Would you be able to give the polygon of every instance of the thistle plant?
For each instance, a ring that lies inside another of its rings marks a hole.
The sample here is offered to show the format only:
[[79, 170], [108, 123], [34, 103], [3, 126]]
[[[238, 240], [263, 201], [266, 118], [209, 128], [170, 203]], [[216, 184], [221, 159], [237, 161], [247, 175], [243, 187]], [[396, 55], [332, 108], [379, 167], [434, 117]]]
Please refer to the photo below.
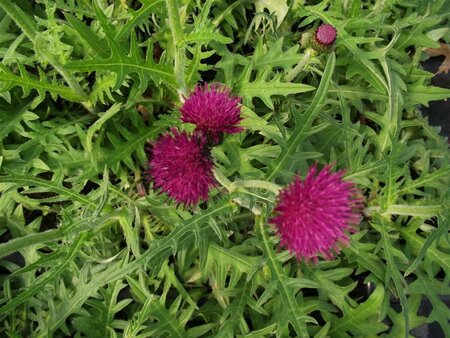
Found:
[[416, 337], [424, 325], [434, 325], [442, 336], [450, 336], [450, 313], [444, 299], [449, 296], [450, 248], [447, 239], [450, 201], [448, 191], [450, 173], [448, 143], [421, 113], [421, 107], [450, 97], [450, 90], [430, 86], [432, 74], [422, 69], [421, 62], [429, 56], [424, 51], [450, 39], [448, 24], [450, 9], [448, 1], [228, 1], [149, 0], [145, 1], [22, 1], [0, 0], [0, 337]]

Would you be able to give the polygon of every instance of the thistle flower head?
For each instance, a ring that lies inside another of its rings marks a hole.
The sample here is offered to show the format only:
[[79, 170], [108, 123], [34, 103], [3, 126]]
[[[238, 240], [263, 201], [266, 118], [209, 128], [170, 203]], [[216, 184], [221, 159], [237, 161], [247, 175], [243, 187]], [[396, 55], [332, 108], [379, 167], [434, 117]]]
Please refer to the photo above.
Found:
[[280, 244], [296, 255], [298, 260], [317, 261], [317, 257], [320, 253], [325, 259], [332, 259], [334, 253], [340, 252], [339, 246], [348, 244], [349, 240], [348, 233], [355, 230], [351, 227], [358, 224], [360, 220], [360, 212], [362, 207], [361, 199], [355, 198], [357, 191], [354, 185], [350, 182], [343, 181], [343, 171], [332, 173], [329, 165], [318, 173], [315, 163], [310, 169], [304, 180], [297, 176], [291, 184], [280, 192], [277, 205], [274, 210], [275, 216], [268, 221], [275, 225], [281, 238]]
[[224, 133], [236, 133], [242, 131], [242, 127], [237, 126], [242, 119], [240, 115], [241, 111], [239, 104], [241, 98], [232, 96], [230, 90], [223, 85], [219, 84], [213, 84], [209, 86], [206, 84], [202, 86], [198, 85], [185, 101], [180, 110], [182, 122], [195, 124], [197, 130], [207, 137], [211, 137], [214, 143], [217, 144]]
[[209, 151], [205, 146], [205, 139], [196, 135], [192, 135], [172, 129], [171, 133], [165, 134], [157, 141], [150, 146], [150, 157], [148, 175], [150, 180], [154, 182], [154, 189], [158, 189], [165, 193], [179, 204], [183, 204], [186, 206], [195, 205], [201, 200], [207, 200], [210, 187], [214, 186], [215, 182], [212, 170], [213, 168], [213, 163], [209, 156]]
[[317, 29], [315, 33], [315, 38], [318, 43], [322, 45], [327, 47], [331, 45], [335, 42], [337, 34], [336, 28], [329, 24], [321, 24]]
[[306, 44], [307, 46], [311, 46], [316, 52], [321, 53], [326, 53], [331, 51], [337, 36], [337, 32], [334, 26], [327, 24], [322, 24], [315, 31], [313, 36], [310, 35]]

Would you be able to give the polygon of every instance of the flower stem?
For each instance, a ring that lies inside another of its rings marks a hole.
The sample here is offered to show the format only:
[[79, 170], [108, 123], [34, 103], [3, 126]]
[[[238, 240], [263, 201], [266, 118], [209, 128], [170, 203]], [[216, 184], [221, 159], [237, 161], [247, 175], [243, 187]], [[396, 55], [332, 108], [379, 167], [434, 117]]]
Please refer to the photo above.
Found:
[[315, 55], [315, 51], [311, 48], [308, 48], [305, 53], [302, 59], [301, 60], [294, 69], [293, 69], [286, 75], [285, 80], [287, 82], [291, 82], [303, 69]]
[[291, 323], [298, 337], [309, 337], [306, 327], [305, 318], [308, 318], [302, 311], [299, 307], [290, 287], [283, 282], [287, 280], [286, 275], [273, 249], [273, 246], [267, 233], [266, 226], [265, 210], [262, 210], [261, 214], [255, 217], [255, 230], [259, 233], [263, 251], [264, 253], [264, 258], [271, 275], [271, 283], [275, 284], [278, 291], [285, 306], [287, 306], [292, 313], [300, 314], [293, 317]]

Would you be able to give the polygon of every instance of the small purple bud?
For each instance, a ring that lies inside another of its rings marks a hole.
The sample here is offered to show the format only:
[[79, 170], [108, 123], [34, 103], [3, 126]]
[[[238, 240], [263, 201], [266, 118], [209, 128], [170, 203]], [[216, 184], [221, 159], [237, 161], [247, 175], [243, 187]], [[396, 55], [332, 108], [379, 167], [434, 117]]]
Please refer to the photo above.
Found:
[[323, 24], [318, 27], [318, 28], [315, 33], [315, 40], [321, 45], [325, 47], [329, 47], [330, 46], [334, 43], [336, 39], [337, 33], [336, 29], [331, 25], [329, 24]]

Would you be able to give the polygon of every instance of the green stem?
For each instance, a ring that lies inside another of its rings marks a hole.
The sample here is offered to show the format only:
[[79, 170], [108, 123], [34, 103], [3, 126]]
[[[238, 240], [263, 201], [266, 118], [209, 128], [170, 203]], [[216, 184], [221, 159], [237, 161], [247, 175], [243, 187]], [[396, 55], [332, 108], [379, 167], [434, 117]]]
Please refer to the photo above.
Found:
[[100, 217], [91, 216], [91, 217], [81, 219], [67, 226], [63, 226], [57, 229], [48, 230], [41, 233], [35, 233], [9, 240], [8, 242], [0, 244], [0, 258], [8, 255], [14, 252], [18, 252], [29, 246], [43, 244], [56, 241], [70, 235], [82, 233], [90, 231], [94, 229], [95, 232], [100, 231], [110, 223], [116, 221], [116, 213], [111, 213], [111, 214]]
[[323, 73], [323, 75], [312, 102], [301, 118], [301, 123], [297, 123], [294, 131], [280, 154], [270, 167], [266, 175], [266, 181], [272, 181], [278, 174], [278, 172], [284, 168], [286, 163], [304, 140], [311, 135], [311, 130], [312, 124], [321, 111], [328, 92], [328, 88], [331, 82], [336, 60], [334, 53], [330, 53], [327, 60], [327, 64]]
[[386, 208], [382, 208], [379, 206], [374, 206], [366, 207], [363, 212], [366, 216], [370, 217], [375, 213], [385, 216], [386, 215], [404, 215], [420, 217], [432, 217], [438, 215], [444, 209], [444, 205], [406, 205], [392, 204]]
[[229, 187], [230, 192], [232, 192], [241, 188], [257, 188], [267, 190], [277, 195], [281, 189], [282, 188], [278, 185], [274, 183], [269, 182], [260, 180], [239, 180], [231, 183]]
[[310, 61], [315, 55], [315, 51], [311, 48], [308, 48], [305, 53], [302, 59], [301, 60], [294, 69], [293, 69], [286, 75], [285, 80], [287, 82], [291, 82], [303, 69]]
[[33, 245], [46, 243], [51, 242], [62, 237], [63, 236], [60, 230], [58, 229], [56, 230], [51, 230], [45, 231], [41, 233], [32, 234], [11, 240], [7, 242], [0, 245], [0, 258], [1, 258], [11, 253], [18, 251], [23, 248]]
[[305, 321], [299, 318], [305, 318], [304, 314], [299, 314], [300, 309], [292, 292], [288, 288], [285, 282], [288, 279], [280, 265], [266, 231], [266, 223], [264, 215], [266, 211], [262, 210], [261, 215], [256, 216], [255, 221], [255, 225], [261, 237], [263, 251], [267, 259], [267, 265], [270, 271], [272, 279], [272, 283], [277, 283], [277, 289], [282, 299], [285, 306], [289, 307], [293, 316], [291, 323], [299, 337], [309, 337], [306, 327]]

